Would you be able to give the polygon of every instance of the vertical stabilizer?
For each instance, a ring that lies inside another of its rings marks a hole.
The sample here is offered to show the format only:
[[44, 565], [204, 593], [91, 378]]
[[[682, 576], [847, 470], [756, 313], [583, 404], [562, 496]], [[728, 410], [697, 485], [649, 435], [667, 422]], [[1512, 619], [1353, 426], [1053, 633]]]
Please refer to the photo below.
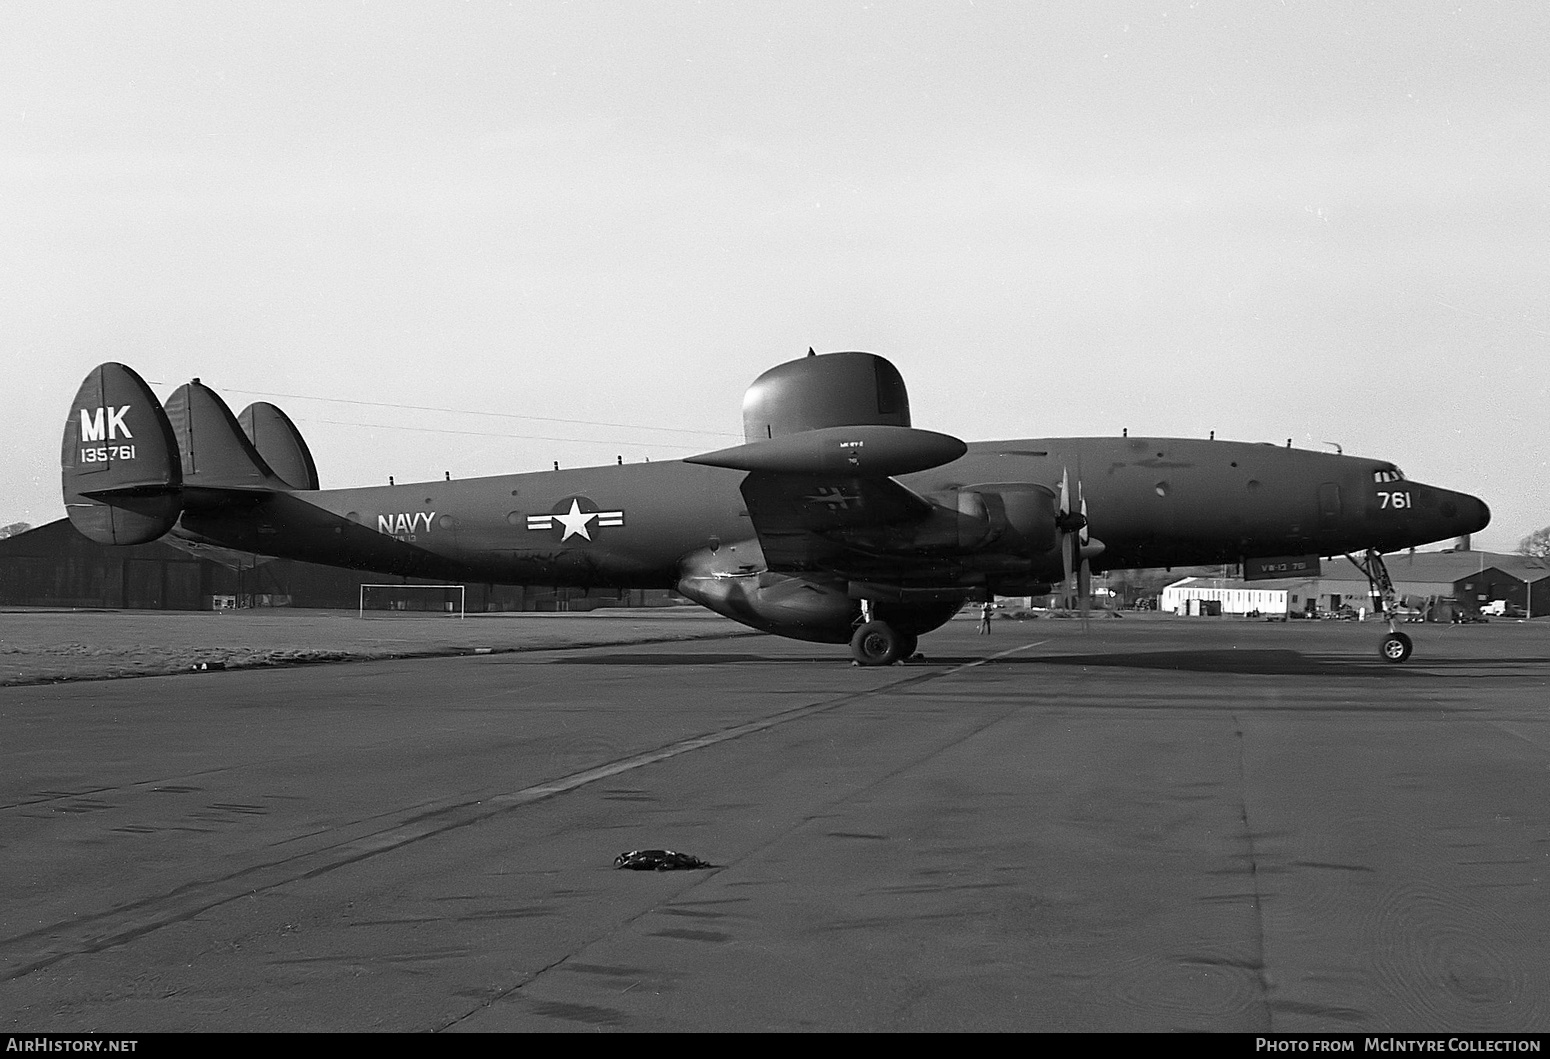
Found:
[[97, 543], [127, 545], [154, 541], [173, 527], [182, 511], [181, 474], [177, 444], [168, 418], [153, 392], [137, 373], [123, 364], [109, 362], [98, 366], [85, 379], [72, 402], [63, 437], [61, 458], [63, 499], [69, 519], [82, 534]]
[[319, 490], [319, 480], [314, 460], [302, 436], [290, 418], [278, 407], [267, 402], [258, 402], [248, 406], [238, 415], [238, 421], [245, 435], [276, 476], [295, 490]]
[[276, 489], [286, 489], [286, 484], [278, 479], [243, 431], [229, 408], [215, 392], [195, 379], [177, 389], [166, 401], [166, 412], [181, 453], [181, 471], [185, 487]]

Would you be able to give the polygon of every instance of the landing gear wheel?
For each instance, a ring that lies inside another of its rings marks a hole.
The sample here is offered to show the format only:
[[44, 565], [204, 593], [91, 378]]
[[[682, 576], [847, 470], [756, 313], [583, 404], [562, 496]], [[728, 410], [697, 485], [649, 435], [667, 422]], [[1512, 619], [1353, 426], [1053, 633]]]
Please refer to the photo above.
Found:
[[899, 647], [897, 657], [902, 660], [907, 661], [916, 656], [918, 645], [918, 635], [912, 634], [898, 634]]
[[900, 657], [901, 637], [893, 628], [884, 622], [873, 621], [861, 625], [856, 631], [851, 641], [851, 647], [854, 660], [861, 666], [889, 666]]
[[1383, 659], [1391, 663], [1403, 663], [1410, 657], [1413, 647], [1410, 637], [1403, 632], [1393, 632], [1384, 638], [1380, 647], [1380, 654]]

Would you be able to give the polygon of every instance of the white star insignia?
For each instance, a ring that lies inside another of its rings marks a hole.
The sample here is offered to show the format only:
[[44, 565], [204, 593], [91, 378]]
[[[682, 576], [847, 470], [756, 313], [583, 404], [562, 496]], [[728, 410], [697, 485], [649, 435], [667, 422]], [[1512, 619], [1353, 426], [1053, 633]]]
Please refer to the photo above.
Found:
[[572, 499], [568, 512], [531, 515], [526, 516], [526, 528], [530, 531], [546, 531], [559, 527], [563, 528], [561, 543], [578, 535], [589, 542], [593, 540], [589, 527], [595, 518], [597, 527], [623, 527], [625, 523], [625, 512], [621, 510], [606, 511], [602, 510], [584, 511], [580, 508], [580, 496]]
[[564, 532], [561, 539], [561, 543], [574, 535], [579, 535], [588, 540], [592, 540], [587, 524], [600, 513], [596, 512], [581, 512], [578, 500], [573, 499], [569, 512], [552, 516], [554, 520], [564, 526]]

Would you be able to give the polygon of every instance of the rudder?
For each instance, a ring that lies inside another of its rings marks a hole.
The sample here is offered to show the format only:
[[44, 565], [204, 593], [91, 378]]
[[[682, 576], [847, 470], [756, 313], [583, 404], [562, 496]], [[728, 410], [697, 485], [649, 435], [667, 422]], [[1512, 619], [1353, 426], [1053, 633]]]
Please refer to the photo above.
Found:
[[176, 524], [182, 509], [182, 478], [176, 438], [164, 409], [143, 379], [132, 368], [110, 361], [91, 370], [73, 400], [63, 436], [61, 459], [63, 497], [69, 519], [82, 534], [97, 543], [123, 545], [146, 543], [162, 536]]

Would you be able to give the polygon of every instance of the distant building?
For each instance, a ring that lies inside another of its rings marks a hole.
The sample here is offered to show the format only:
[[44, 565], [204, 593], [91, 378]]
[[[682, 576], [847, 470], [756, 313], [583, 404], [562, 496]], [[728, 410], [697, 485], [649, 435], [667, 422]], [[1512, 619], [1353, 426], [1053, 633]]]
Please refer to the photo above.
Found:
[[[356, 609], [362, 584], [430, 584], [428, 580], [396, 577], [188, 544], [167, 538], [148, 544], [116, 547], [97, 544], [82, 536], [66, 518], [0, 541], [0, 605], [75, 608], [206, 610], [233, 607], [284, 607]], [[668, 591], [588, 591], [468, 583], [465, 602], [467, 612], [554, 610], [585, 610], [599, 605], [646, 606], [668, 603]]]
[[1280, 582], [1245, 582], [1233, 579], [1189, 577], [1163, 588], [1159, 601], [1158, 610], [1184, 616], [1251, 615], [1271, 617], [1284, 616], [1288, 613], [1290, 595], [1287, 587]]
[[161, 542], [122, 548], [108, 548], [85, 539], [66, 519], [0, 541], [0, 604], [81, 608], [204, 609], [204, 599], [236, 592], [236, 572], [226, 571]]
[[[1439, 617], [1455, 608], [1477, 613], [1484, 607], [1507, 613], [1550, 615], [1550, 561], [1516, 555], [1453, 550], [1441, 552], [1407, 553], [1386, 556], [1386, 566], [1404, 606], [1418, 613]], [[1201, 614], [1200, 607], [1190, 610], [1190, 599], [1218, 603], [1222, 614], [1265, 614], [1296, 613], [1308, 616], [1366, 609], [1369, 614], [1381, 609], [1372, 598], [1366, 577], [1349, 561], [1342, 557], [1325, 561], [1319, 577], [1266, 581], [1195, 577], [1183, 579], [1165, 588], [1158, 606], [1161, 611], [1185, 614]]]
[[1495, 556], [1490, 564], [1459, 579], [1453, 586], [1453, 596], [1463, 607], [1475, 607], [1503, 614], [1534, 616], [1550, 615], [1550, 567], [1545, 560], [1518, 556]]

